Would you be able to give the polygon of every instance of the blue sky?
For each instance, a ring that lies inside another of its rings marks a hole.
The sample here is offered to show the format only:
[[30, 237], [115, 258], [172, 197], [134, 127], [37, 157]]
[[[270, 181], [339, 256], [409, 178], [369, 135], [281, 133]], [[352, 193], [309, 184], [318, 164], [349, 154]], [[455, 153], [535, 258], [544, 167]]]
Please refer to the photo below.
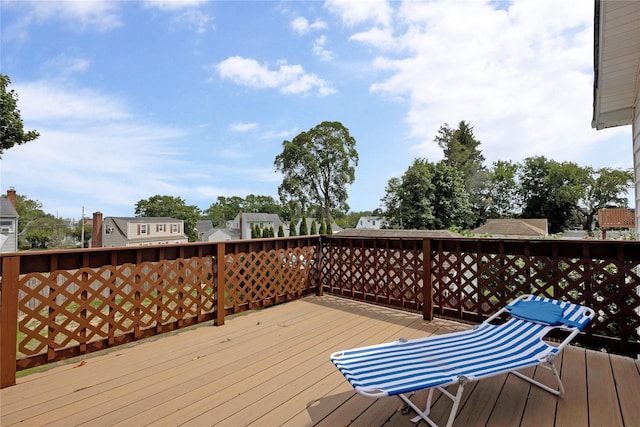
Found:
[[1, 72], [10, 76], [27, 131], [36, 128], [42, 134], [37, 140], [6, 151], [0, 161], [0, 192], [14, 186], [18, 193], [42, 202], [45, 212], [75, 218], [100, 210], [105, 216], [133, 216], [135, 203], [157, 194], [182, 197], [188, 203], [206, 210], [219, 196], [276, 195], [281, 178], [272, 165], [284, 142], [326, 120], [343, 122], [356, 140], [360, 158], [348, 202], [353, 212], [378, 208], [389, 178], [401, 176], [416, 157], [439, 161], [443, 152], [433, 141], [439, 127], [446, 123], [455, 128], [462, 119], [472, 124], [488, 167], [496, 160], [520, 161], [526, 157], [542, 155], [557, 161], [573, 161], [583, 166], [631, 168], [632, 164], [631, 127], [597, 131], [591, 129], [593, 73], [593, 1], [545, 0], [488, 1], [474, 0], [415, 1], [351, 0], [302, 1], [1, 1]]

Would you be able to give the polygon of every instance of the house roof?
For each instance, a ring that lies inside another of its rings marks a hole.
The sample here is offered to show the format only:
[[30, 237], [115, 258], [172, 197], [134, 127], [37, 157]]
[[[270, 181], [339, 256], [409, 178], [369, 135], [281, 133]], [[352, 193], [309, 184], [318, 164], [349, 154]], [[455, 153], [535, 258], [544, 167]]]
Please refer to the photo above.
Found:
[[179, 219], [168, 217], [110, 217], [116, 220], [133, 223], [156, 223], [177, 222], [182, 222], [184, 221]]
[[459, 236], [458, 234], [447, 230], [409, 230], [387, 229], [357, 229], [349, 228], [333, 234], [343, 237], [362, 237], [373, 238], [377, 237], [386, 238], [426, 238], [430, 237], [434, 238]]
[[486, 223], [471, 231], [475, 234], [508, 235], [517, 235], [536, 236], [548, 234], [548, 227], [546, 219], [489, 219]]
[[0, 195], [0, 217], [9, 218], [18, 218], [18, 213], [9, 199], [6, 195]]
[[633, 119], [633, 107], [640, 90], [637, 81], [640, 68], [640, 1], [625, 1], [595, 0], [594, 33], [594, 69], [593, 114], [592, 127], [599, 130], [605, 128], [631, 124]]
[[281, 220], [277, 214], [259, 213], [247, 213], [243, 212], [242, 215], [243, 220], [247, 222], [271, 222], [275, 224], [280, 224]]
[[201, 234], [206, 233], [213, 229], [214, 229], [213, 224], [211, 220], [198, 220], [195, 227], [198, 232], [198, 234]]

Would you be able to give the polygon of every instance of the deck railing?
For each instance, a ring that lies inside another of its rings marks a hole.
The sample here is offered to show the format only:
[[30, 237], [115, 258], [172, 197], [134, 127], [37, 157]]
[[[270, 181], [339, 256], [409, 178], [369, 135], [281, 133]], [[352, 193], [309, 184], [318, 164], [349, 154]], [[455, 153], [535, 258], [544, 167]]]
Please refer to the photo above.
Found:
[[503, 240], [448, 238], [430, 239], [356, 238], [332, 236], [306, 237], [160, 246], [13, 253], [0, 255], [1, 296], [0, 363], [2, 387], [15, 384], [16, 371], [111, 347], [206, 321], [221, 325], [227, 315], [284, 302], [310, 294], [331, 293], [422, 313], [426, 320], [438, 315], [467, 321], [480, 321], [521, 293], [534, 293], [588, 305], [597, 311], [597, 317], [579, 340], [589, 346], [623, 354], [640, 354], [639, 325], [640, 245], [634, 242], [537, 240]]

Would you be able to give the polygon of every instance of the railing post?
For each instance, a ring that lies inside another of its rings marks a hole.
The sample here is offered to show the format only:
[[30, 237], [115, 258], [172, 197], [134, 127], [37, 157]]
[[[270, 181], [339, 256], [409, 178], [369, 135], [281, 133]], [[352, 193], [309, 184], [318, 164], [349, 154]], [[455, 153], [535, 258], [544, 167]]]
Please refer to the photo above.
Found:
[[433, 320], [433, 295], [431, 265], [431, 239], [424, 238], [423, 241], [423, 275], [422, 280], [423, 284], [422, 288], [423, 310], [423, 319], [429, 321]]
[[317, 274], [313, 276], [317, 282], [317, 287], [316, 292], [317, 296], [323, 296], [324, 273], [323, 273], [325, 265], [323, 245], [323, 239], [320, 235], [317, 240], [316, 255], [316, 262]]
[[219, 242], [217, 245], [216, 261], [217, 265], [217, 273], [214, 278], [215, 282], [216, 308], [216, 317], [214, 323], [216, 326], [220, 326], [224, 325], [225, 313], [225, 276], [226, 278], [225, 269], [225, 243]]
[[20, 256], [2, 257], [2, 286], [0, 306], [0, 388], [12, 386], [16, 384], [16, 365], [17, 351], [16, 347], [17, 335], [18, 311], [18, 290], [20, 267]]

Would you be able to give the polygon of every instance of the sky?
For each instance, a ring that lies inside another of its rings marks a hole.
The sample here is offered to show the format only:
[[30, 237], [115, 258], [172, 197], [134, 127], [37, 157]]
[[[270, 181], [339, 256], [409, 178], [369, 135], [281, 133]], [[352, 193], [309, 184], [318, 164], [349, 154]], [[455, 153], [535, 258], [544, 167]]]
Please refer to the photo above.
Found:
[[350, 211], [370, 211], [380, 207], [389, 178], [400, 177], [417, 157], [437, 162], [444, 156], [434, 139], [441, 125], [456, 128], [462, 119], [471, 125], [488, 168], [497, 160], [521, 161], [530, 156], [543, 156], [559, 162], [572, 161], [581, 166], [632, 168], [631, 126], [596, 131], [590, 127], [593, 111], [593, 0], [442, 0], [209, 1], [205, 0], [99, 1], [1, 1], [0, 72], [10, 77], [26, 130], [38, 130], [39, 139], [5, 151], [0, 162], [0, 194], [14, 187], [17, 193], [42, 203], [44, 211], [64, 218], [78, 218], [99, 211], [105, 216], [133, 216], [136, 202], [159, 194], [182, 198], [187, 204], [206, 209], [220, 197], [264, 195], [277, 199], [282, 176], [274, 168], [275, 157], [282, 152], [283, 142], [326, 121], [338, 121], [350, 130], [359, 155], [355, 180], [348, 190]]

